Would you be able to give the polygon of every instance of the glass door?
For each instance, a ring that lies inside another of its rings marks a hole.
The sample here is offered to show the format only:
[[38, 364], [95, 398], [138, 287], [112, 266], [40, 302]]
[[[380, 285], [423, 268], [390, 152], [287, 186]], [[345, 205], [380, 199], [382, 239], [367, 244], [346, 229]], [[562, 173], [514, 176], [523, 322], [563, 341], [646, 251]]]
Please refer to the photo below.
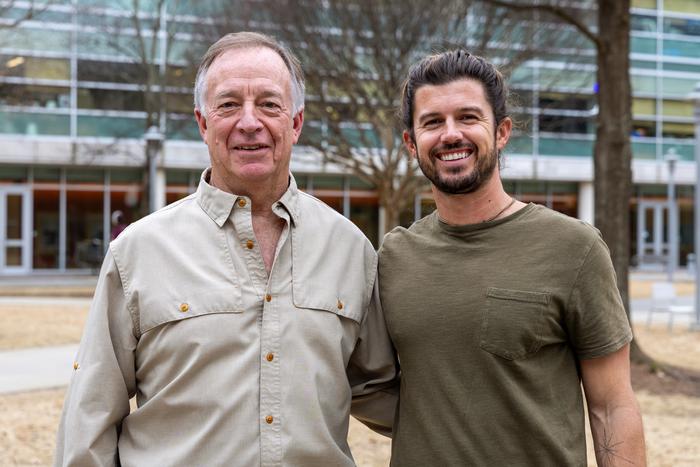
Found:
[[0, 186], [0, 274], [9, 274], [26, 273], [30, 271], [31, 253], [31, 192], [29, 188], [21, 186]]

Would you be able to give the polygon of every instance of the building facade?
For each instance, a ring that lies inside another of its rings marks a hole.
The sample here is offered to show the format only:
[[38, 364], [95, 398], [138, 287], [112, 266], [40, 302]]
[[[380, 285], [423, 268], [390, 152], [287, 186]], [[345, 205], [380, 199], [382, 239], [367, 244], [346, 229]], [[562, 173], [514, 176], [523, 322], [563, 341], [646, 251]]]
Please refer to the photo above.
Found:
[[[193, 191], [209, 159], [192, 114], [191, 84], [193, 80], [192, 56], [200, 56], [206, 44], [193, 42], [194, 31], [202, 22], [202, 11], [169, 2], [142, 1], [142, 11], [134, 17], [128, 0], [56, 0], [26, 19], [30, 2], [13, 1], [0, 18], [0, 274], [55, 273], [93, 271], [99, 267], [107, 244], [124, 226], [146, 214], [151, 197], [156, 205], [168, 204]], [[673, 182], [677, 196], [680, 244], [677, 260], [683, 265], [692, 251], [694, 163], [693, 109], [687, 97], [700, 79], [700, 2], [689, 0], [633, 0], [631, 43], [634, 131], [632, 135], [634, 196], [631, 202], [632, 253], [635, 265], [650, 267], [664, 263], [668, 248], [668, 183]], [[519, 100], [515, 110], [520, 129], [507, 148], [503, 173], [507, 190], [521, 200], [540, 203], [592, 223], [593, 219], [592, 155], [595, 133], [595, 55], [591, 48], [572, 55], [564, 52], [526, 61], [510, 75], [510, 83]], [[378, 196], [374, 187], [333, 165], [326, 164], [305, 146], [296, 146], [291, 167], [300, 187], [325, 201], [360, 226], [376, 246], [382, 237]], [[429, 192], [417, 194], [414, 204], [400, 217], [406, 226], [434, 208]], [[163, 139], [144, 136], [154, 127]], [[669, 155], [677, 159], [671, 177]], [[151, 101], [155, 98], [161, 105], [156, 113]], [[306, 127], [314, 129], [314, 120], [307, 117]]]

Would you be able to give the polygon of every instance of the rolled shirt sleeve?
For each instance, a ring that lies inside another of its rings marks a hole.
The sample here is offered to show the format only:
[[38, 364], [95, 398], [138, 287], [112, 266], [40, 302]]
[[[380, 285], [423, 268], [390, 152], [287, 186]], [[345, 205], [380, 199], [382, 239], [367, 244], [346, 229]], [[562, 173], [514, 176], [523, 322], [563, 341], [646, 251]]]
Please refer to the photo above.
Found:
[[109, 250], [101, 270], [97, 286], [77, 355], [73, 366], [74, 370], [65, 398], [63, 413], [59, 426], [54, 466], [64, 466], [119, 465], [118, 454], [118, 439], [122, 421], [129, 413], [129, 400], [135, 393], [134, 351], [137, 341], [134, 335], [133, 321], [127, 305], [118, 268]]
[[353, 395], [351, 410], [352, 415], [371, 429], [386, 436], [390, 436], [398, 400], [399, 378], [398, 365], [395, 352], [387, 331], [379, 296], [377, 283], [375, 283], [369, 307], [360, 325], [359, 337], [348, 366], [347, 372]]

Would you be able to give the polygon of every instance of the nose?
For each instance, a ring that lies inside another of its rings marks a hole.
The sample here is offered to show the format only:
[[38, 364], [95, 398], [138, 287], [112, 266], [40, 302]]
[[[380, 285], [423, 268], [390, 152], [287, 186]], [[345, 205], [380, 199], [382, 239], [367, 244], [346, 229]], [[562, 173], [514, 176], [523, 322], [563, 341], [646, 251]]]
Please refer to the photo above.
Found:
[[441, 135], [441, 142], [444, 144], [450, 144], [462, 141], [462, 134], [458, 129], [456, 123], [452, 118], [448, 118], [445, 122], [444, 130]]
[[240, 131], [244, 133], [254, 133], [258, 131], [263, 127], [262, 122], [258, 118], [256, 114], [256, 110], [254, 105], [248, 104], [244, 104], [242, 110], [241, 117], [237, 123], [237, 126]]

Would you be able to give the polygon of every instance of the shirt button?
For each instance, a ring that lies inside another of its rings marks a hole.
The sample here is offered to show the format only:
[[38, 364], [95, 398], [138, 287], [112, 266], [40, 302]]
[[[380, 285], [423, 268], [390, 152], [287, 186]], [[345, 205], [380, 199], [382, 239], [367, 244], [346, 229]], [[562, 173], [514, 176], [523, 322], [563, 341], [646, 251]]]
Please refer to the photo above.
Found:
[[269, 424], [272, 424], [274, 420], [272, 416], [270, 415], [269, 415], [265, 417], [265, 421]]
[[242, 208], [246, 206], [247, 202], [245, 199], [241, 198], [238, 201], [238, 206]]
[[78, 362], [74, 362], [73, 364], [73, 368], [74, 370], [78, 370], [80, 367], [79, 363]]
[[249, 249], [253, 249], [254, 245], [254, 242], [251, 240], [247, 240], [246, 245], [247, 248]]
[[189, 305], [186, 303], [182, 303], [179, 308], [181, 312], [187, 312], [189, 309]]
[[344, 306], [342, 302], [339, 299], [337, 303], [337, 308], [340, 310], [342, 310]]
[[266, 358], [267, 361], [270, 362], [274, 359], [274, 357], [273, 353], [268, 353], [265, 358]]
[[265, 298], [266, 301], [269, 302], [272, 300], [272, 296], [269, 294], [267, 294]]

